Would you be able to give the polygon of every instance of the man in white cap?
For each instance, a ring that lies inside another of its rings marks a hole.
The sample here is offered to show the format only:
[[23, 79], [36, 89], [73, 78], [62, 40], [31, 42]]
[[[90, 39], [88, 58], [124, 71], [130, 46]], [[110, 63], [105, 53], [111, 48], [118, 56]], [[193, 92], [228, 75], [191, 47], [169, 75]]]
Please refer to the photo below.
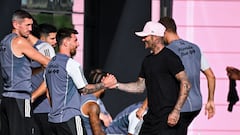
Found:
[[180, 111], [188, 95], [190, 88], [190, 84], [186, 74], [184, 70], [184, 67], [179, 57], [173, 52], [167, 48], [163, 44], [163, 39], [164, 33], [166, 28], [161, 24], [157, 22], [150, 21], [145, 24], [143, 31], [139, 32], [135, 32], [136, 35], [142, 37], [142, 40], [145, 44], [145, 48], [150, 49], [152, 53], [150, 55], [146, 56], [142, 64], [142, 65], [137, 82], [121, 83], [117, 82], [116, 87], [118, 89], [129, 92], [143, 92], [146, 87], [147, 91], [148, 105], [148, 110], [147, 114], [143, 118], [144, 121], [141, 129], [139, 134], [142, 135], [150, 134], [153, 135], [178, 135], [179, 124], [181, 124]]

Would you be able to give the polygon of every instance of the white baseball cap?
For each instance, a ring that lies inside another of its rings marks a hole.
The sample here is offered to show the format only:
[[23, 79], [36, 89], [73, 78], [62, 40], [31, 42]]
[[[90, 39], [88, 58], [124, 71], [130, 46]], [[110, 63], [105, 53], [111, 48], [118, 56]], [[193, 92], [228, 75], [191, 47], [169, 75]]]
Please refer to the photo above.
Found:
[[166, 29], [161, 23], [150, 21], [148, 21], [145, 25], [143, 29], [143, 31], [139, 32], [135, 32], [136, 35], [142, 37], [143, 37], [147, 36], [152, 35], [163, 37], [164, 35], [164, 33]]

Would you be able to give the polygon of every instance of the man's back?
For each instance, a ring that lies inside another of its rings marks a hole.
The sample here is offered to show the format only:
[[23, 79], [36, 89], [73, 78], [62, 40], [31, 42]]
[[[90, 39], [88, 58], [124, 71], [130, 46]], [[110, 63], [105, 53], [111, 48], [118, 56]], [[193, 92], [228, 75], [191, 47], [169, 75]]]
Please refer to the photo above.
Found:
[[135, 103], [129, 106], [122, 111], [115, 117], [113, 121], [110, 125], [106, 130], [106, 133], [111, 134], [128, 134], [129, 120], [129, 114], [133, 112], [135, 109], [139, 108], [142, 104], [142, 102], [137, 102], [139, 103]]
[[[46, 80], [50, 95], [52, 104], [52, 108], [49, 114], [49, 121], [55, 123], [59, 123], [67, 121], [72, 117], [75, 116], [80, 115], [80, 109], [79, 111], [80, 105], [80, 94], [79, 94], [76, 86], [75, 86], [74, 82], [69, 75], [67, 68], [71, 65], [69, 61], [73, 61], [71, 58], [63, 54], [58, 54], [54, 57], [53, 57], [46, 69]], [[77, 65], [77, 62], [73, 64]]]
[[180, 58], [185, 68], [185, 70], [188, 76], [188, 78], [191, 83], [191, 89], [188, 97], [181, 111], [183, 112], [188, 111], [195, 111], [201, 109], [202, 105], [202, 98], [200, 90], [200, 82], [201, 62], [201, 52], [199, 48], [199, 47], [194, 44], [184, 40], [180, 39], [179, 39], [171, 42], [167, 47], [168, 48], [175, 52]]

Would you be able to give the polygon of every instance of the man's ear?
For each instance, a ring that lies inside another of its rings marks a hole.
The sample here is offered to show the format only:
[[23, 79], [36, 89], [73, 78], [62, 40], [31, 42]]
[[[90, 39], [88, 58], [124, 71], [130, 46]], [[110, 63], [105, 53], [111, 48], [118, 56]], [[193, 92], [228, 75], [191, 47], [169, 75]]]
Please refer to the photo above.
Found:
[[13, 28], [17, 28], [19, 25], [17, 21], [16, 20], [12, 22]]
[[68, 39], [64, 39], [62, 42], [65, 47], [69, 46], [70, 43]]

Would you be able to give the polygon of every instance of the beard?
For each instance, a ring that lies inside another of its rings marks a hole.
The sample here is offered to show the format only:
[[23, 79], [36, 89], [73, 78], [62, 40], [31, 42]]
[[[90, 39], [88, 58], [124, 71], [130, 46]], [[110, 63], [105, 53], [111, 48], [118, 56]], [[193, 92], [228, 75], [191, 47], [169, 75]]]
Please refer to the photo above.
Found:
[[24, 38], [28, 38], [29, 36], [29, 34], [22, 34], [20, 35]]
[[20, 36], [24, 38], [28, 38], [31, 32], [23, 32], [19, 31]]
[[72, 50], [70, 53], [71, 57], [75, 56], [76, 54], [76, 49]]
[[169, 43], [168, 42], [164, 40], [164, 46], [167, 46]]

